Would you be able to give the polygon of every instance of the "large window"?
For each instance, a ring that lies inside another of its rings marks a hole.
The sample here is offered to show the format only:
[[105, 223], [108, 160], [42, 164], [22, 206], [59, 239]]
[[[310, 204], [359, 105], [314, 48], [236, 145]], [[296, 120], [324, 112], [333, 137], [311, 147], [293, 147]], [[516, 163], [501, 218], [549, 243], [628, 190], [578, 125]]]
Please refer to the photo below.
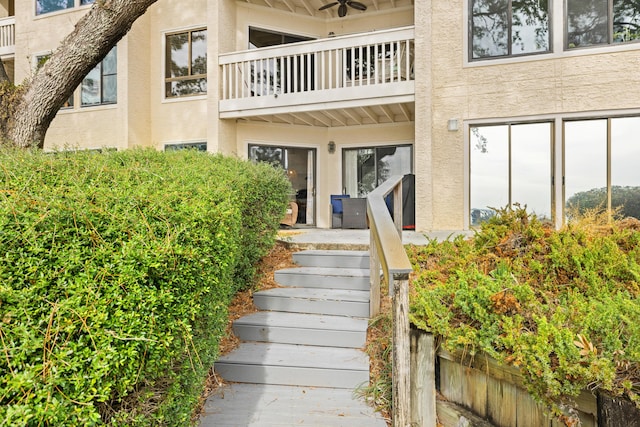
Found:
[[117, 102], [117, 47], [114, 47], [98, 65], [91, 70], [83, 80], [81, 84], [81, 106], [90, 106], [106, 104], [113, 104]]
[[364, 197], [392, 176], [412, 174], [412, 145], [403, 146], [392, 146], [345, 149], [343, 153], [344, 181], [344, 191], [352, 197]]
[[617, 209], [621, 215], [634, 217], [640, 219], [640, 169], [637, 165], [637, 160], [640, 156], [640, 146], [638, 142], [637, 135], [640, 130], [640, 117], [571, 121], [565, 122], [565, 143], [564, 147], [565, 167], [565, 214], [570, 217], [588, 210]]
[[549, 10], [550, 0], [469, 0], [470, 12], [470, 59], [476, 59], [522, 55], [550, 51]]
[[495, 213], [494, 209], [502, 208], [518, 203], [542, 218], [552, 218], [552, 158], [551, 154], [552, 123], [530, 123], [526, 124], [499, 125], [471, 127], [470, 142], [470, 225], [479, 225]]
[[634, 41], [640, 38], [640, 1], [624, 0], [566, 0], [566, 45], [567, 49], [582, 47]]
[[203, 94], [207, 93], [207, 33], [206, 28], [177, 33], [168, 34], [166, 38], [165, 81], [165, 96], [169, 98]]
[[79, 6], [91, 4], [95, 2], [95, 0], [36, 0], [36, 14], [39, 15], [71, 8]]

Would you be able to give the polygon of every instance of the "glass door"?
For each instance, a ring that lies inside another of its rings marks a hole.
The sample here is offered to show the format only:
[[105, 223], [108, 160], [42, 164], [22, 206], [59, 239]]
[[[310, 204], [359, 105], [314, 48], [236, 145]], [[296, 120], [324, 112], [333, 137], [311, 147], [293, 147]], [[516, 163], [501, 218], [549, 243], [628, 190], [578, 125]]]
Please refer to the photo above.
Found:
[[316, 150], [308, 148], [277, 146], [257, 145], [249, 144], [249, 160], [258, 161], [270, 163], [284, 170], [292, 185], [293, 190], [292, 201], [296, 202], [298, 206], [298, 211], [297, 224], [306, 225], [310, 226], [315, 224], [315, 176]]

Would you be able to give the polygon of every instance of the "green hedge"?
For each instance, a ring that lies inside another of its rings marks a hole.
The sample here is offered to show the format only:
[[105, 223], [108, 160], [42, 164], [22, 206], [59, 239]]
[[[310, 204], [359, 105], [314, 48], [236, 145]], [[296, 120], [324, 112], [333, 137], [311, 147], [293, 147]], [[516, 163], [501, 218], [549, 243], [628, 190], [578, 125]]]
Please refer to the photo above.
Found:
[[162, 153], [150, 149], [98, 154], [89, 152], [51, 154], [5, 150], [0, 151], [0, 379], [0, 425], [188, 425], [207, 373], [217, 355], [217, 344], [226, 327], [228, 302], [235, 291], [250, 282], [253, 265], [274, 242], [280, 218], [284, 215], [290, 186], [285, 176], [274, 168], [193, 151]]
[[447, 348], [472, 354], [484, 352], [505, 364], [519, 367], [530, 392], [559, 415], [561, 403], [570, 402], [583, 389], [604, 389], [616, 396], [626, 396], [640, 405], [640, 221], [630, 218], [613, 222], [584, 220], [557, 231], [518, 208], [513, 210], [500, 210], [470, 241], [459, 237], [453, 241], [431, 242], [428, 246], [411, 248], [410, 255], [416, 269], [411, 309], [412, 323], [441, 337]]

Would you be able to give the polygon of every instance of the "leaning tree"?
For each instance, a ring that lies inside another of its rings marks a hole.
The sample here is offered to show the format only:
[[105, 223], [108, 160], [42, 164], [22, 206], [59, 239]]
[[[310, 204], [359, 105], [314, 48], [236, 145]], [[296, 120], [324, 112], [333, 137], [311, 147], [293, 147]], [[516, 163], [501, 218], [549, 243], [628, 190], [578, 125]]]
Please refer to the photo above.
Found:
[[[73, 31], [66, 36], [44, 65], [14, 91], [0, 90], [0, 106], [2, 110], [0, 127], [4, 132], [4, 138], [20, 147], [43, 147], [45, 135], [55, 115], [87, 74], [101, 61], [117, 42], [125, 36], [135, 21], [147, 11], [157, 0], [96, 0], [90, 10], [77, 23]], [[8, 80], [6, 74], [0, 71], [0, 82]]]

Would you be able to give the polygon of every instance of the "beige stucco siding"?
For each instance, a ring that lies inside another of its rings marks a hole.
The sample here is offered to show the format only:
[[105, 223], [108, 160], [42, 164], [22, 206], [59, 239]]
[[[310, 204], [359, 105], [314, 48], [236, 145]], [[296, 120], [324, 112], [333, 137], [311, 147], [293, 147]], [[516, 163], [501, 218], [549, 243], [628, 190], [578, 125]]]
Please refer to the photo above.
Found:
[[[640, 48], [614, 52], [614, 48], [551, 53], [506, 60], [489, 60], [466, 63], [465, 21], [462, 13], [465, 2], [456, 0], [449, 2], [432, 2], [431, 34], [448, 35], [434, 38], [430, 48], [432, 87], [432, 171], [422, 178], [430, 178], [433, 186], [433, 223], [429, 228], [442, 229], [460, 228], [467, 213], [463, 210], [464, 199], [467, 195], [464, 176], [468, 165], [465, 161], [465, 135], [463, 123], [484, 122], [504, 122], [514, 117], [519, 120], [534, 119], [542, 116], [592, 112], [595, 117], [602, 112], [638, 108], [640, 104], [640, 74], [628, 71], [637, 69], [640, 64]], [[420, 101], [416, 101], [416, 135], [427, 132], [429, 124], [420, 118], [423, 111]], [[416, 4], [416, 47], [419, 42], [422, 15], [431, 12]], [[429, 207], [423, 195], [418, 197], [419, 224], [429, 224], [420, 207]], [[452, 118], [460, 119], [460, 130], [453, 132], [447, 130], [447, 121]], [[425, 76], [420, 77], [417, 70], [417, 87], [423, 84]], [[417, 156], [429, 156], [418, 148]]]

